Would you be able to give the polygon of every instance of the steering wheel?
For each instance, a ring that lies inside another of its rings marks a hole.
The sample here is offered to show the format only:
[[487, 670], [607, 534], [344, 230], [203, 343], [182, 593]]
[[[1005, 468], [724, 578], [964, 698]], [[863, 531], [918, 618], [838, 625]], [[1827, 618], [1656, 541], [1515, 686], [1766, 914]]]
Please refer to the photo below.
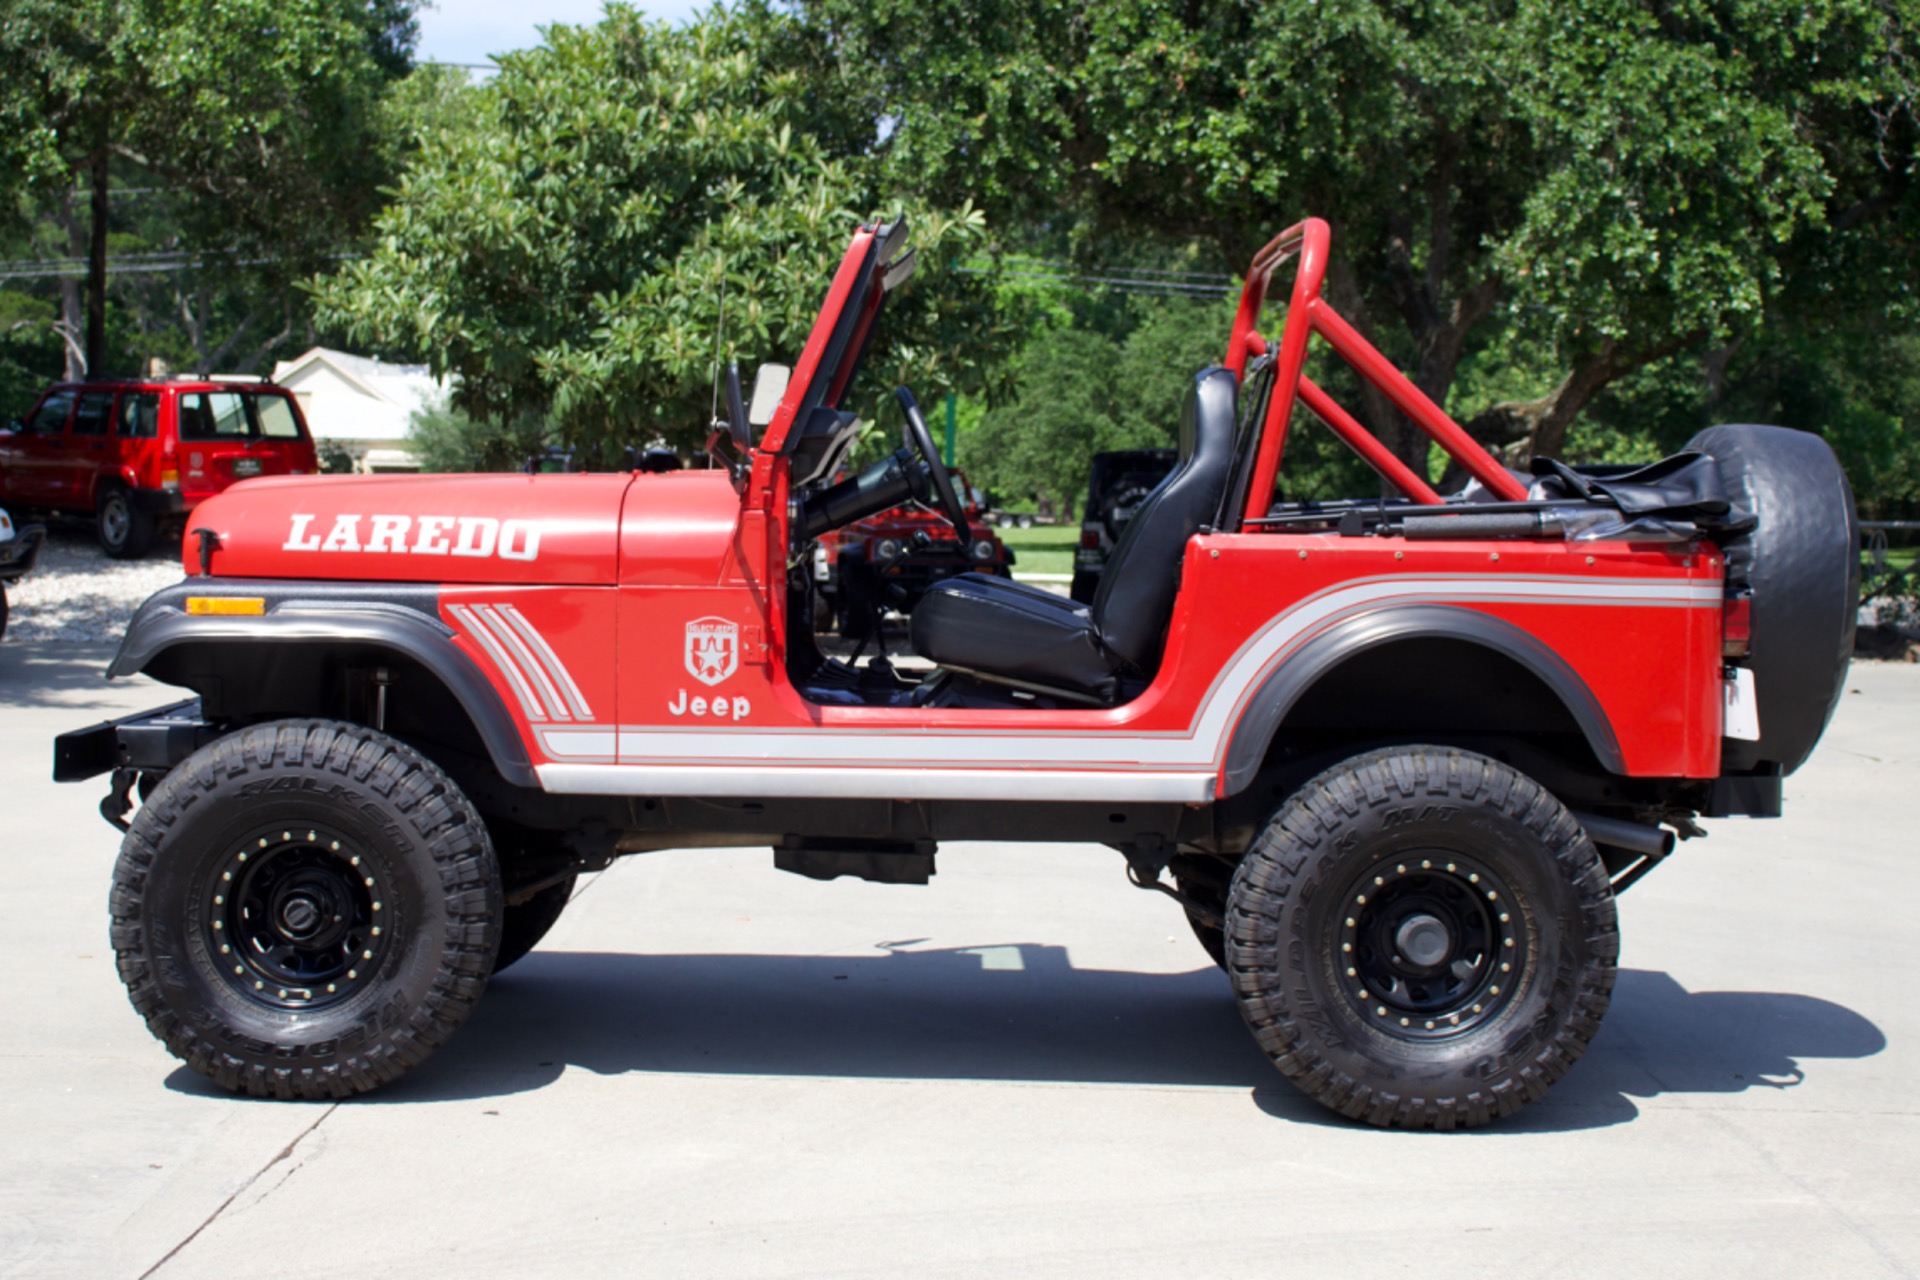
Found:
[[899, 386], [895, 392], [906, 417], [905, 442], [918, 452], [926, 464], [939, 506], [953, 527], [957, 538], [963, 548], [970, 544], [971, 532], [964, 505], [958, 495], [934, 442], [933, 437], [914, 396], [905, 386]]

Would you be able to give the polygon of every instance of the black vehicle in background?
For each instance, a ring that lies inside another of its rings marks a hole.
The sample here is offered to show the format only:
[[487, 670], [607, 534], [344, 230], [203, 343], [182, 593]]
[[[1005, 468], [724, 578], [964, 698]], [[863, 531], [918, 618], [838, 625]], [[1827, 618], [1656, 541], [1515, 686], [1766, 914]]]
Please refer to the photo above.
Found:
[[1099, 453], [1092, 457], [1087, 500], [1084, 508], [1081, 535], [1076, 555], [1070, 593], [1073, 600], [1089, 604], [1095, 595], [1104, 567], [1128, 521], [1146, 498], [1173, 469], [1177, 456], [1174, 449], [1143, 449]]

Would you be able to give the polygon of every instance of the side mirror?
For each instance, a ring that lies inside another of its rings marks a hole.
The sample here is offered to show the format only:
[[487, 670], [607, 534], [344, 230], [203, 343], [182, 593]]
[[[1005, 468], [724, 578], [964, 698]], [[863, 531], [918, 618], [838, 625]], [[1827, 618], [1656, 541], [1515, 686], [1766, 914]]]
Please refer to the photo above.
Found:
[[777, 364], [763, 364], [757, 369], [747, 412], [747, 420], [754, 428], [763, 428], [771, 424], [780, 402], [787, 390], [792, 372], [790, 367]]
[[13, 432], [24, 432], [26, 428], [25, 424], [18, 416], [9, 418], [7, 425], [7, 429]]

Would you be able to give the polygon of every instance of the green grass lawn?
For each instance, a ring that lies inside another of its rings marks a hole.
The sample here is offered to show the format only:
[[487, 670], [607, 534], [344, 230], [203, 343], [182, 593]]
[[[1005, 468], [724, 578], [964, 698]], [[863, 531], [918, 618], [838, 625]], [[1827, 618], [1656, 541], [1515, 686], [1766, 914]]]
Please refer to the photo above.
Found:
[[1016, 558], [1014, 568], [1016, 575], [1033, 574], [1071, 574], [1073, 570], [1073, 554], [1078, 542], [1080, 530], [1078, 524], [1038, 525], [1025, 529], [1015, 527], [996, 530], [1004, 543], [1014, 551]]

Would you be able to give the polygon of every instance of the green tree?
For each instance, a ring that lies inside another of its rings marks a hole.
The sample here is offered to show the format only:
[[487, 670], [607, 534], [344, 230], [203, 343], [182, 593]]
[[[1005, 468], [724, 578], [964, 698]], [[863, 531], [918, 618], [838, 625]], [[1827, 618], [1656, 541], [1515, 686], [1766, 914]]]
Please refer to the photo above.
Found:
[[87, 259], [84, 353], [88, 369], [102, 373], [108, 349], [106, 291], [112, 180], [117, 172], [162, 185], [170, 197], [180, 245], [192, 256], [219, 253], [229, 262], [264, 259], [281, 266], [280, 281], [309, 272], [342, 249], [342, 242], [378, 206], [383, 149], [371, 140], [381, 91], [409, 66], [414, 0], [40, 0], [12, 0], [0, 22], [0, 73], [9, 89], [0, 102], [0, 211], [52, 218], [65, 236], [68, 256]]
[[[620, 4], [597, 27], [546, 27], [543, 46], [504, 57], [499, 75], [473, 96], [468, 124], [427, 135], [379, 222], [375, 251], [316, 285], [323, 320], [384, 351], [427, 361], [437, 373], [457, 375], [456, 404], [474, 417], [504, 423], [524, 413], [548, 415], [569, 443], [616, 446], [660, 437], [685, 450], [705, 439], [717, 359], [795, 359], [858, 210], [886, 210], [862, 153], [871, 140], [822, 83], [818, 41], [789, 19], [757, 7], [713, 11], [684, 29], [650, 23]], [[924, 400], [983, 384], [990, 354], [1012, 334], [984, 280], [950, 271], [952, 261], [983, 246], [983, 219], [963, 202], [955, 213], [914, 216], [923, 281], [893, 301], [865, 383], [913, 382]]]
[[[1192, 5], [1183, 1], [808, 0], [807, 15], [831, 37], [869, 110], [897, 123], [886, 143], [892, 164], [937, 200], [971, 193], [997, 218], [1076, 219], [1095, 242], [1200, 236], [1235, 267], [1270, 233], [1306, 213], [1328, 217], [1336, 231], [1329, 298], [1444, 405], [1466, 359], [1517, 329], [1539, 349], [1538, 381], [1497, 402], [1450, 406], [1486, 441], [1555, 453], [1579, 411], [1613, 380], [1684, 350], [1719, 350], [1756, 331], [1771, 302], [1814, 299], [1854, 314], [1911, 314], [1914, 270], [1914, 0], [1837, 0], [1811, 7], [1778, 0], [1733, 0], [1717, 5], [1651, 0], [1489, 0], [1443, 6], [1371, 0], [1279, 0], [1257, 5]], [[1361, 394], [1361, 416], [1411, 463], [1425, 464], [1426, 445], [1377, 392]]]
[[[1044, 497], [1064, 510], [1073, 511], [1084, 497], [1092, 454], [1110, 450], [1170, 447], [1177, 442], [1180, 410], [1193, 373], [1218, 360], [1220, 342], [1233, 313], [1221, 306], [1182, 299], [1127, 300], [1093, 324], [1066, 308], [1027, 343], [1018, 361], [1011, 401], [988, 411], [965, 445], [970, 479], [1005, 498]], [[1106, 299], [1092, 299], [1092, 310], [1107, 312]]]

